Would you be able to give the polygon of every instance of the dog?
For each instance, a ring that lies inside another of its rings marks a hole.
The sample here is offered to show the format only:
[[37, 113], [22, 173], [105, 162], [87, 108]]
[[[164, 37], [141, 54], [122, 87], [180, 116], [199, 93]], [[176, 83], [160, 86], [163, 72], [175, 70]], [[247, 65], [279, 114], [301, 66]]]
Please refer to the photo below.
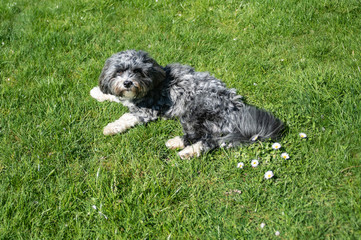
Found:
[[127, 50], [115, 54], [110, 57], [106, 61], [99, 78], [99, 85], [90, 91], [91, 96], [100, 102], [107, 101], [119, 102], [129, 108], [129, 113], [125, 113], [117, 120], [104, 127], [103, 135], [112, 135], [121, 133], [139, 124], [143, 124], [160, 118], [171, 119], [175, 118], [179, 119], [183, 129], [184, 135], [174, 137], [166, 142], [166, 148], [182, 150], [177, 154], [183, 159], [198, 157], [204, 153], [219, 147], [233, 147], [245, 144], [279, 137], [284, 129], [284, 123], [268, 112], [244, 103], [241, 96], [236, 94], [236, 90], [227, 88], [223, 82], [206, 72], [197, 72], [192, 67], [178, 63], [170, 64], [164, 67], [160, 65], [144, 51]]

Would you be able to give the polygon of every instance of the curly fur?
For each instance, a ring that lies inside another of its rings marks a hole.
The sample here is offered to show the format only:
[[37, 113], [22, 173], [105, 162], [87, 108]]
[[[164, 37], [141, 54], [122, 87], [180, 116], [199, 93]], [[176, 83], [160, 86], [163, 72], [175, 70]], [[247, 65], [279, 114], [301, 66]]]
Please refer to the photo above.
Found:
[[149, 122], [160, 118], [179, 118], [185, 135], [171, 139], [167, 143], [168, 148], [185, 148], [178, 154], [183, 158], [193, 157], [218, 147], [227, 146], [235, 146], [246, 143], [278, 137], [284, 129], [284, 124], [268, 112], [246, 104], [241, 101], [242, 97], [236, 94], [236, 90], [227, 88], [224, 83], [206, 72], [196, 72], [192, 67], [176, 63], [162, 67], [144, 51], [127, 50], [113, 55], [106, 62], [99, 79], [99, 87], [92, 88], [91, 95], [100, 101], [108, 100], [113, 101], [119, 101], [129, 108], [130, 113], [105, 127], [104, 134], [110, 135], [122, 132], [136, 124]]

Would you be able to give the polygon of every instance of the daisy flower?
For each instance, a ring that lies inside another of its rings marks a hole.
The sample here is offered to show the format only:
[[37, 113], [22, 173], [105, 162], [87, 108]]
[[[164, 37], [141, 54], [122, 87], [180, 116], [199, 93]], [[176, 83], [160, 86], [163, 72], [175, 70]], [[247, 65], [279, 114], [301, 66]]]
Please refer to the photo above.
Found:
[[272, 146], [273, 149], [277, 150], [281, 148], [281, 144], [279, 143], [274, 143]]
[[259, 161], [255, 159], [251, 161], [252, 168], [253, 166], [254, 168], [258, 166], [259, 165]]
[[285, 159], [286, 160], [290, 158], [289, 154], [285, 152], [281, 154], [281, 158]]
[[241, 168], [242, 169], [244, 165], [244, 163], [243, 162], [239, 162], [237, 165], [237, 168]]
[[272, 171], [267, 171], [264, 176], [265, 179], [269, 179], [273, 177], [274, 175]]
[[299, 136], [304, 139], [305, 138], [307, 138], [307, 135], [304, 133], [299, 133]]
[[276, 236], [279, 236], [280, 234], [279, 230], [278, 232], [277, 230], [275, 233]]
[[263, 229], [264, 228], [266, 224], [263, 222], [260, 224], [261, 229], [262, 228]]

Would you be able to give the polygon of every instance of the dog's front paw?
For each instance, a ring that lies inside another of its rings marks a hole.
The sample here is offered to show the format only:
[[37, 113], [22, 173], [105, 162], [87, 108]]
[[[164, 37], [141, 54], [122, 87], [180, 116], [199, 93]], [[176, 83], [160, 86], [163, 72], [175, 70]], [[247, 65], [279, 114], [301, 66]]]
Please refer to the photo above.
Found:
[[125, 113], [123, 116], [116, 121], [108, 124], [103, 130], [103, 134], [106, 135], [115, 135], [115, 134], [124, 132], [128, 129], [135, 126], [135, 125], [139, 123], [139, 119], [135, 116], [129, 113]]
[[109, 123], [108, 125], [104, 127], [103, 132], [104, 135], [114, 135], [120, 133], [121, 133], [127, 130], [126, 126], [121, 124]]
[[188, 159], [194, 157], [199, 157], [201, 154], [203, 150], [203, 146], [201, 142], [198, 142], [192, 145], [188, 146], [178, 153], [181, 159]]
[[121, 101], [115, 96], [109, 94], [105, 94], [102, 92], [101, 91], [99, 87], [93, 87], [95, 88], [91, 89], [90, 94], [93, 98], [100, 102], [106, 101], [119, 102]]
[[169, 149], [183, 149], [185, 147], [184, 144], [183, 139], [181, 137], [177, 136], [173, 138], [168, 140], [166, 143], [166, 147]]

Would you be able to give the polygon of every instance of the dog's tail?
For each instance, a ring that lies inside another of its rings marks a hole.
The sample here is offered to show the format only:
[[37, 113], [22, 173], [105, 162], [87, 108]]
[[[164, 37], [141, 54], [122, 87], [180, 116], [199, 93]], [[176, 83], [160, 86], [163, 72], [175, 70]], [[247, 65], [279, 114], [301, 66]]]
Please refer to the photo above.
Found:
[[239, 114], [235, 128], [233, 132], [225, 136], [221, 137], [221, 142], [230, 144], [230, 146], [238, 145], [244, 143], [251, 143], [256, 141], [260, 141], [268, 139], [276, 139], [285, 131], [285, 126], [283, 122], [275, 117], [270, 113], [252, 106], [246, 105], [239, 110]]

